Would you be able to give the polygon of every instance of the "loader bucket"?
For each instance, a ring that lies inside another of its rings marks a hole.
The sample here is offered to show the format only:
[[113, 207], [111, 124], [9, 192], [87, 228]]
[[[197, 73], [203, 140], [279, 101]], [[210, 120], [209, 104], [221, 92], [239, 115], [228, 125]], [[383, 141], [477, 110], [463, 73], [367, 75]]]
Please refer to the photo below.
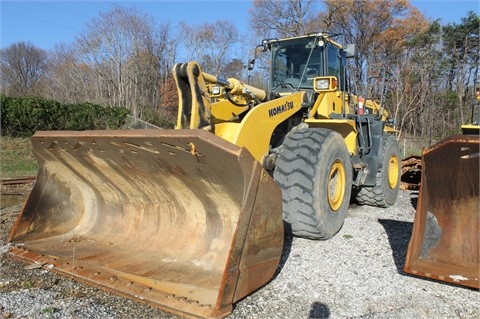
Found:
[[238, 147], [206, 131], [200, 130], [133, 130], [125, 131], [37, 132], [31, 139], [39, 167], [37, 180], [7, 240], [12, 243], [10, 254], [15, 258], [39, 265], [78, 280], [187, 317], [220, 318], [231, 313], [233, 303], [268, 282], [278, 268], [283, 246], [283, 227], [280, 188], [246, 149]]
[[404, 269], [406, 273], [479, 289], [480, 267], [479, 227], [480, 223], [479, 191], [480, 141], [479, 136], [469, 136], [457, 135], [452, 136], [425, 150], [422, 156], [422, 176], [412, 235], [409, 245]]

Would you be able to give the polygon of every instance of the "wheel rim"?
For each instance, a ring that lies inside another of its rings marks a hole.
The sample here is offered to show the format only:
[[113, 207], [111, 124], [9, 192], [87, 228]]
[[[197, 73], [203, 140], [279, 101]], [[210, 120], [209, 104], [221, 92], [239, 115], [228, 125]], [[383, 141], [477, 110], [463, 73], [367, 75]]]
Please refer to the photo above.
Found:
[[344, 197], [345, 193], [346, 177], [345, 168], [343, 164], [338, 160], [333, 163], [331, 167], [329, 176], [327, 192], [328, 200], [330, 208], [335, 212], [339, 209], [343, 202]]
[[399, 175], [398, 171], [399, 167], [399, 165], [398, 160], [396, 156], [391, 156], [388, 165], [388, 175], [387, 173], [389, 187], [393, 189], [397, 186]]

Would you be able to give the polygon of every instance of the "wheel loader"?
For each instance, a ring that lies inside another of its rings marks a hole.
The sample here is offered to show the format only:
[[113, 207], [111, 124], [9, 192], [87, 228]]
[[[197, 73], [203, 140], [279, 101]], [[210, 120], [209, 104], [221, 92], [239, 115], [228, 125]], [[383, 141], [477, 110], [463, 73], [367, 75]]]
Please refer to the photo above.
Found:
[[[422, 175], [412, 234], [408, 247], [404, 269], [406, 273], [416, 276], [476, 289], [480, 289], [480, 139], [480, 88], [476, 87], [476, 99], [472, 105], [470, 124], [461, 125], [462, 134], [451, 136], [423, 150], [422, 157]], [[477, 116], [474, 115], [477, 107]]]
[[381, 98], [355, 96], [349, 91], [346, 67], [348, 58], [354, 56], [354, 46], [342, 47], [331, 34], [317, 33], [293, 38], [264, 40], [257, 51], [270, 52], [271, 68], [268, 91], [259, 89], [232, 78], [227, 79], [204, 72], [196, 61], [175, 65], [173, 71], [179, 95], [178, 118], [175, 130], [143, 130], [60, 132], [36, 132], [31, 140], [40, 167], [36, 182], [9, 237], [11, 255], [28, 262], [33, 262], [78, 280], [187, 317], [220, 318], [230, 314], [234, 303], [267, 283], [276, 272], [282, 255], [284, 232], [312, 239], [327, 239], [335, 235], [343, 225], [351, 198], [360, 203], [384, 207], [395, 203], [400, 183], [400, 150]]

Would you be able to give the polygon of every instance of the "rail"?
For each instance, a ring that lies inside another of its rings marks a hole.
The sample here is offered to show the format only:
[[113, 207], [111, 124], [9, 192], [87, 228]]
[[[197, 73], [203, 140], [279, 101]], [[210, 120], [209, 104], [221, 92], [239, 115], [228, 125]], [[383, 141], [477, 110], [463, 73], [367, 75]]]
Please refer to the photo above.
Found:
[[30, 176], [32, 177], [11, 178], [1, 179], [0, 182], [0, 195], [23, 195], [27, 193], [33, 185], [37, 177]]

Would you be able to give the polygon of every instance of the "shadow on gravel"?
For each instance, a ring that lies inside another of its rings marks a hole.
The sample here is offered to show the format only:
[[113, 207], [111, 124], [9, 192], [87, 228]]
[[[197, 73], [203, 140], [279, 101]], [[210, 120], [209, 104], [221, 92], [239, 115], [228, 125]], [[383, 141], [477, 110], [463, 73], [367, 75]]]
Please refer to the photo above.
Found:
[[411, 236], [413, 229], [413, 223], [387, 219], [378, 219], [379, 223], [383, 226], [387, 234], [392, 251], [393, 258], [398, 272], [400, 274], [404, 274], [403, 269], [405, 263], [408, 246]]
[[411, 195], [411, 201], [410, 199], [413, 208], [416, 210], [418, 201], [419, 192], [417, 190], [416, 192], [412, 192]]
[[325, 319], [330, 318], [330, 310], [328, 306], [322, 303], [318, 302], [314, 302], [311, 306], [309, 314], [308, 319]]

